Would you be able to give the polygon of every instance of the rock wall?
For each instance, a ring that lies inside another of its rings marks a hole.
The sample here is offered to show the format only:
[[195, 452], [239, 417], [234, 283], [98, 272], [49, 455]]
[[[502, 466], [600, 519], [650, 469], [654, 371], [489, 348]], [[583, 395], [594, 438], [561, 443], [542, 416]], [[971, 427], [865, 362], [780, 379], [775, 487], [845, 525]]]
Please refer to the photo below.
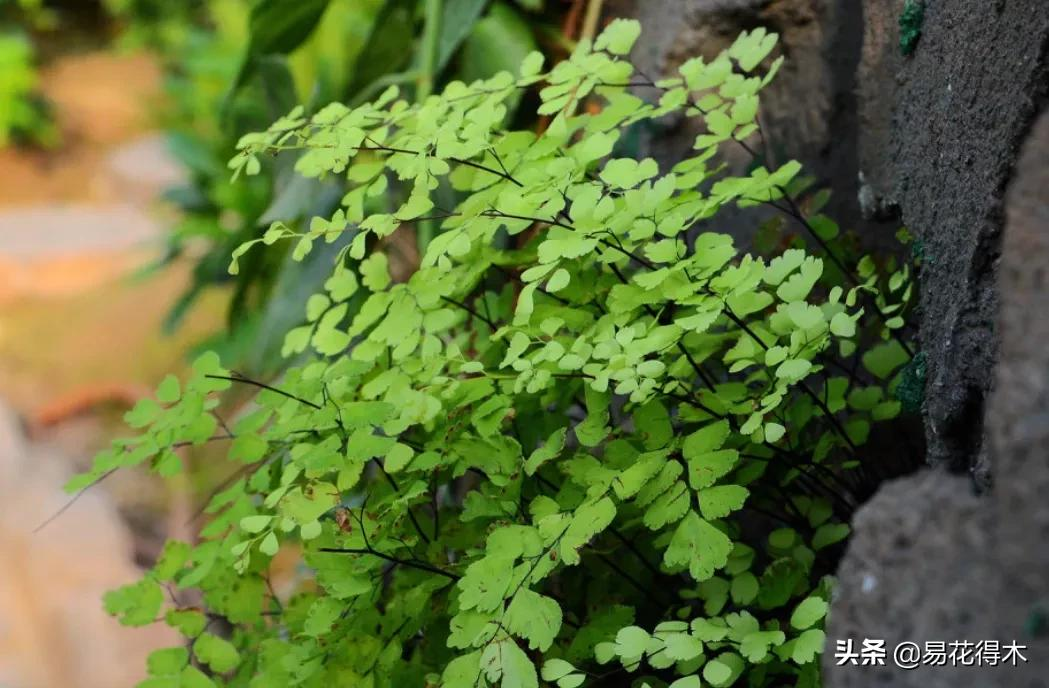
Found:
[[995, 280], [1003, 218], [1004, 193], [1021, 142], [1048, 88], [1049, 4], [1042, 0], [927, 0], [919, 41], [912, 56], [900, 57], [897, 22], [904, 0], [866, 0], [863, 60], [860, 69], [861, 171], [881, 205], [900, 207], [903, 222], [916, 233], [923, 243], [921, 341], [928, 365], [925, 410], [929, 463], [947, 463], [956, 470], [971, 470], [985, 483], [987, 467], [980, 457], [983, 435], [983, 410], [993, 375], [995, 355], [994, 323], [998, 307]]
[[1049, 306], [1049, 110], [1041, 115], [1024, 144], [1007, 197], [999, 286], [1001, 305], [999, 316], [1000, 356], [993, 395], [989, 403], [986, 421], [995, 480], [994, 498], [993, 565], [1001, 574], [995, 604], [1000, 636], [1024, 638], [1031, 646], [1032, 662], [1016, 685], [1049, 687], [1049, 490], [1049, 318], [1045, 317]]
[[[834, 192], [826, 211], [849, 228], [859, 230], [868, 246], [890, 247], [898, 225], [891, 214], [862, 213], [860, 205], [857, 73], [863, 40], [863, 22], [854, 0], [615, 0], [609, 3], [609, 15], [637, 17], [644, 27], [642, 40], [631, 57], [641, 72], [652, 77], [671, 73], [688, 58], [698, 54], [710, 59], [732, 43], [742, 30], [763, 26], [780, 34], [779, 52], [787, 58], [777, 78], [762, 94], [762, 128], [766, 132], [768, 163], [771, 167], [795, 158], [803, 163], [806, 173], [815, 176], [817, 184]], [[682, 119], [666, 122], [664, 129], [645, 132], [641, 153], [665, 162], [675, 162], [686, 154], [703, 125], [698, 121]], [[730, 232], [746, 246], [751, 230], [759, 223], [751, 212], [736, 222], [727, 208], [719, 216], [720, 230]], [[732, 162], [740, 166], [750, 161], [742, 150], [725, 150], [726, 156], [738, 155]]]
[[[953, 470], [971, 470], [985, 483], [988, 469], [981, 461], [984, 403], [990, 388], [994, 361], [995, 271], [1003, 214], [1004, 193], [1021, 140], [1048, 86], [1049, 4], [1042, 0], [927, 0], [917, 48], [906, 58], [900, 51], [898, 22], [906, 0], [683, 0], [652, 2], [617, 0], [610, 3], [609, 13], [639, 18], [646, 32], [632, 59], [648, 76], [668, 73], [691, 55], [713, 56], [732, 42], [739, 31], [763, 25], [781, 34], [781, 50], [788, 60], [773, 85], [763, 93], [762, 116], [774, 164], [794, 157], [835, 193], [828, 211], [844, 225], [857, 229], [869, 245], [886, 246], [900, 223], [910, 227], [920, 239], [923, 253], [921, 341], [929, 369], [925, 413], [929, 463], [948, 463]], [[700, 125], [694, 121], [673, 121], [660, 131], [648, 132], [642, 152], [672, 162], [689, 149]]]
[[[972, 669], [889, 672], [885, 686], [1049, 686], [1049, 651], [1042, 636], [1049, 583], [1045, 539], [1049, 522], [1044, 496], [1049, 485], [1045, 408], [1049, 358], [1043, 354], [1047, 325], [1035, 314], [1049, 304], [1044, 276], [1049, 260], [1047, 248], [1049, 120], [1031, 128], [1049, 87], [1049, 3], [1039, 0], [926, 2], [920, 38], [912, 57], [900, 56], [897, 23], [903, 0], [866, 0], [863, 58], [859, 69], [860, 165], [870, 195], [882, 207], [899, 207], [903, 221], [922, 240], [921, 342], [928, 366], [924, 412], [929, 464], [968, 474], [975, 480], [955, 479], [943, 471], [923, 473], [886, 486], [857, 516], [855, 534], [841, 567], [841, 581], [827, 636], [832, 640], [865, 630], [871, 635], [913, 633], [911, 640], [1015, 640], [1028, 646], [1029, 664], [978, 675]], [[838, 668], [825, 656], [826, 686], [870, 686], [855, 669]], [[865, 594], [861, 572], [865, 567], [880, 571], [892, 582], [888, 594]], [[901, 521], [901, 512], [923, 520], [918, 532]], [[879, 549], [879, 543], [895, 539], [895, 547]], [[1031, 131], [1022, 159], [1017, 154]], [[974, 498], [973, 488], [992, 494]]]
[[857, 650], [865, 639], [884, 639], [889, 652], [901, 642], [913, 642], [924, 648], [927, 641], [996, 639], [991, 620], [994, 598], [986, 588], [996, 578], [994, 565], [982, 555], [991, 546], [991, 513], [984, 499], [974, 495], [970, 479], [938, 469], [926, 469], [917, 474], [886, 483], [856, 515], [848, 551], [839, 568], [834, 602], [827, 628], [828, 644], [822, 661], [825, 688], [866, 688], [870, 686], [930, 688], [957, 688], [970, 685], [989, 688], [993, 673], [982, 674], [972, 667], [925, 667], [908, 672], [895, 667], [890, 654], [884, 666], [837, 665], [833, 654], [838, 641], [852, 641]]
[[[611, 11], [642, 19], [646, 32], [634, 58], [644, 72], [665, 73], [690, 54], [716, 54], [740, 31], [762, 25], [781, 33], [787, 66], [763, 99], [764, 127], [778, 143], [774, 155], [799, 159], [836, 193], [830, 210], [844, 225], [859, 229], [868, 243], [881, 246], [901, 223], [916, 233], [924, 260], [921, 271], [920, 343], [928, 365], [923, 413], [929, 469], [887, 484], [857, 513], [852, 541], [841, 565], [827, 638], [881, 637], [891, 641], [1014, 639], [1031, 646], [1026, 667], [982, 675], [971, 668], [955, 671], [858, 670], [833, 667], [832, 654], [826, 656], [826, 686], [1049, 686], [1049, 546], [1049, 318], [1049, 113], [1033, 124], [1049, 93], [1049, 3], [1044, 0], [925, 0], [919, 38], [909, 56], [901, 52], [899, 22], [906, 0], [688, 0], [659, 2], [618, 0]], [[684, 121], [650, 135], [647, 151], [666, 161], [690, 146], [694, 133]]]
[[935, 468], [888, 484], [857, 513], [848, 552], [842, 563], [828, 633], [828, 639], [886, 638], [890, 645], [903, 641], [995, 640], [1023, 644], [1028, 663], [980, 672], [971, 667], [922, 669], [905, 673], [891, 667], [837, 667], [832, 655], [824, 655], [825, 685], [834, 688], [858, 688], [869, 685], [932, 688], [972, 685], [1035, 688], [1049, 687], [1049, 499], [1049, 320], [1042, 316], [1049, 304], [1049, 114], [1040, 116], [1023, 146], [1005, 201], [998, 285], [1001, 306], [997, 315], [999, 358], [984, 423], [987, 430], [989, 465], [995, 476], [991, 495], [976, 496], [973, 481]]

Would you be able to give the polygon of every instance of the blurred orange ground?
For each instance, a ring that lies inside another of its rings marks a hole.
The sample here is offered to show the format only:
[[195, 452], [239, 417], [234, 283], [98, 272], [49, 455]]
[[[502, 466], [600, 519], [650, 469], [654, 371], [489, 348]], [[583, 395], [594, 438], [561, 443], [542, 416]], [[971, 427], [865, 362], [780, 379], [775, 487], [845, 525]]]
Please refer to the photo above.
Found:
[[184, 327], [172, 338], [160, 334], [161, 320], [188, 280], [188, 266], [180, 266], [141, 278], [132, 277], [158, 255], [166, 229], [164, 213], [152, 200], [157, 192], [179, 179], [177, 166], [163, 154], [162, 142], [148, 131], [160, 95], [160, 72], [150, 56], [99, 53], [67, 57], [42, 71], [42, 87], [55, 112], [63, 141], [57, 150], [0, 149], [0, 297], [0, 396], [24, 415], [31, 415], [41, 406], [94, 385], [149, 386], [180, 363], [187, 346], [221, 326], [222, 293], [209, 294]]
[[[175, 488], [132, 472], [116, 473], [37, 534], [32, 530], [68, 502], [60, 487], [114, 431], [112, 407], [124, 406], [154, 387], [162, 376], [183, 366], [188, 347], [223, 326], [224, 293], [209, 293], [174, 337], [163, 336], [160, 329], [165, 313], [189, 281], [187, 264], [141, 276], [139, 271], [158, 256], [166, 229], [164, 211], [152, 202], [156, 192], [179, 177], [177, 167], [164, 154], [161, 140], [149, 131], [153, 106], [161, 95], [159, 69], [147, 55], [122, 56], [98, 53], [63, 58], [43, 71], [43, 91], [54, 106], [63, 141], [55, 151], [0, 149], [0, 403], [0, 630], [0, 686], [7, 688], [120, 688], [133, 685], [144, 675], [145, 657], [153, 649], [181, 642], [163, 624], [142, 629], [125, 629], [102, 611], [101, 593], [137, 578], [136, 556], [148, 558], [163, 535], [186, 536], [191, 499], [185, 486]], [[15, 415], [41, 431], [28, 439]]]
[[160, 95], [161, 74], [154, 60], [145, 54], [123, 56], [106, 53], [92, 53], [63, 58], [41, 70], [41, 89], [52, 106], [63, 141], [55, 150], [49, 151], [10, 147], [0, 150], [0, 169], [4, 177], [4, 184], [0, 186], [0, 206], [79, 201], [107, 202], [119, 196], [119, 189], [113, 187], [108, 180], [95, 174], [101, 167], [108, 150], [151, 129], [150, 103], [155, 103]]

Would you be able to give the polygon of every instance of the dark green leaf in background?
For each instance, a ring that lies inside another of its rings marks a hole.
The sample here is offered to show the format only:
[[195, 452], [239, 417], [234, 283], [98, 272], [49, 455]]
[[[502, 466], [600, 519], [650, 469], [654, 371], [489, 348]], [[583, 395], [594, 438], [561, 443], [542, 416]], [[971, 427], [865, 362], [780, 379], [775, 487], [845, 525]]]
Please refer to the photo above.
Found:
[[311, 34], [323, 16], [330, 0], [261, 0], [252, 10], [249, 27], [250, 41], [240, 69], [227, 95], [224, 109], [229, 107], [230, 102], [240, 89], [250, 78], [257, 67], [259, 58], [268, 55], [285, 55], [301, 45]]
[[438, 53], [438, 70], [443, 69], [462, 43], [470, 33], [475, 24], [481, 16], [489, 0], [446, 0], [444, 4], [441, 25]]
[[477, 22], [463, 44], [459, 64], [459, 77], [467, 82], [489, 77], [501, 71], [507, 71], [516, 74], [525, 57], [537, 47], [529, 25], [521, 15], [510, 6], [501, 1], [493, 5], [487, 16]]

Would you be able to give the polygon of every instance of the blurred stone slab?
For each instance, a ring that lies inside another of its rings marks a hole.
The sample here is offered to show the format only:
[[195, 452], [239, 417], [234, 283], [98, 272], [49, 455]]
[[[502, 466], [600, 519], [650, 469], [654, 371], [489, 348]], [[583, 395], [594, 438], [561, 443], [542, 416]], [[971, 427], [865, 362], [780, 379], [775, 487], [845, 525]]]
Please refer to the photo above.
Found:
[[166, 228], [154, 215], [141, 206], [127, 204], [103, 206], [70, 204], [0, 209], [0, 301], [20, 296], [56, 296], [71, 295], [128, 274], [158, 255]]
[[164, 229], [147, 210], [133, 204], [105, 205], [42, 205], [0, 210], [0, 255], [8, 259], [28, 261], [62, 256], [113, 251], [137, 247], [163, 236]]
[[164, 191], [186, 181], [186, 170], [175, 160], [169, 150], [166, 138], [163, 134], [156, 133], [147, 135], [123, 144], [109, 152], [106, 162], [107, 169], [122, 197], [135, 200], [144, 205], [153, 204]]
[[123, 628], [102, 610], [101, 596], [107, 589], [136, 580], [141, 573], [131, 562], [132, 538], [103, 491], [88, 492], [60, 517], [38, 533], [32, 531], [69, 501], [62, 489], [67, 461], [62, 457], [38, 450], [26, 442], [14, 417], [0, 405], [0, 543], [0, 667], [0, 686], [7, 688], [55, 688], [63, 685], [84, 688], [110, 688], [131, 686], [144, 677], [145, 657], [153, 649], [176, 644], [179, 640], [167, 627]]

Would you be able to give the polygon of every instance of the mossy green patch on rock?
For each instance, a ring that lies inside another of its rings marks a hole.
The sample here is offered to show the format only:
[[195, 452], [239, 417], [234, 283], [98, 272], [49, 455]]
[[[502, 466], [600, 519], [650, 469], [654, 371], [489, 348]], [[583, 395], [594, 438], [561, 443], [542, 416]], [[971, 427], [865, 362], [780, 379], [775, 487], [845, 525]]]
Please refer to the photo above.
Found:
[[899, 19], [900, 35], [900, 50], [903, 55], [909, 55], [913, 52], [920, 37], [925, 13], [925, 4], [920, 0], [906, 0], [903, 11]]

